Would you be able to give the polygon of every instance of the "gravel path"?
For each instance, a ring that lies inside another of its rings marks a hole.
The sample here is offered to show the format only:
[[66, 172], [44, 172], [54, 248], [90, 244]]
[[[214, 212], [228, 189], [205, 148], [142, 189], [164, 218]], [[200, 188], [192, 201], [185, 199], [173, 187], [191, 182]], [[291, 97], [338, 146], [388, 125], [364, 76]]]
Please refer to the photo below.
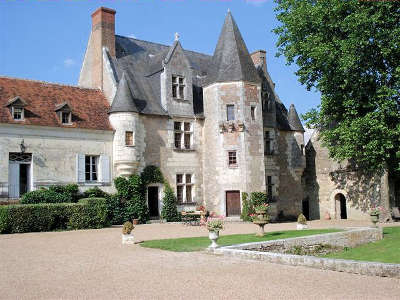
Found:
[[[372, 277], [299, 267], [287, 266], [233, 258], [223, 258], [201, 252], [189, 253], [179, 253], [143, 248], [138, 245], [121, 246], [120, 228], [107, 228], [109, 229], [5, 235], [0, 235], [0, 299], [9, 299], [158, 299], [295, 299], [400, 299], [400, 279]], [[141, 240], [175, 237], [207, 235], [205, 228], [183, 226], [179, 224], [152, 224], [136, 226], [135, 237]], [[364, 222], [333, 222], [315, 221], [310, 223], [310, 228], [342, 227], [368, 225]], [[256, 228], [253, 224], [229, 223], [222, 234], [254, 232]], [[267, 224], [266, 231], [294, 229], [295, 223]]]

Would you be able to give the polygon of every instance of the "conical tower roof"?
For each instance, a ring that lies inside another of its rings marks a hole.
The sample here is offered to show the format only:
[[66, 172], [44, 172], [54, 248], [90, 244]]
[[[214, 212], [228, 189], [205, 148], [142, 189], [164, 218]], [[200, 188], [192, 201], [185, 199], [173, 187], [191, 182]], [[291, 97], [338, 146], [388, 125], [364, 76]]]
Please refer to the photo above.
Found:
[[218, 82], [241, 81], [246, 81], [258, 83], [261, 81], [247, 48], [236, 23], [230, 11], [228, 11], [215, 51], [213, 57], [213, 71], [210, 77], [209, 83]]
[[295, 108], [294, 104], [291, 104], [288, 115], [288, 121], [291, 129], [295, 131], [300, 131], [304, 132], [305, 131], [303, 127], [297, 112]]
[[137, 112], [139, 111], [136, 106], [133, 97], [133, 96], [126, 76], [124, 72], [118, 86], [117, 91], [111, 106], [109, 113], [122, 112]]

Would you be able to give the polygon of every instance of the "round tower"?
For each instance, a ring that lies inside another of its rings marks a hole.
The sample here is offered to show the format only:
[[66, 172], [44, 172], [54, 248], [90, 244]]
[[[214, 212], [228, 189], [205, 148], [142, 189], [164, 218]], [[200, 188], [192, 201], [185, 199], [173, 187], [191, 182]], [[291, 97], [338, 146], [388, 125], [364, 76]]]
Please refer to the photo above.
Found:
[[138, 110], [136, 106], [126, 77], [124, 73], [121, 79], [109, 113], [109, 119], [111, 124], [115, 131], [113, 143], [113, 163], [115, 176], [128, 176], [137, 172], [140, 164], [141, 156], [138, 150], [138, 138], [140, 136], [140, 122]]

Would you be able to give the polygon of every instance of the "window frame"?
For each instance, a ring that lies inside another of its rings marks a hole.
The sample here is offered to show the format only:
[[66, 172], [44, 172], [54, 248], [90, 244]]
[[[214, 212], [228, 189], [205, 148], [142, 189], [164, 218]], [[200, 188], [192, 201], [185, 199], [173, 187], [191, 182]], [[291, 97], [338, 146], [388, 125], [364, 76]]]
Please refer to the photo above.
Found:
[[[131, 147], [135, 146], [134, 139], [134, 133], [135, 132], [131, 131], [127, 130], [129, 131], [125, 131], [125, 146], [130, 147]], [[126, 135], [131, 134], [131, 143], [128, 143], [128, 136]]]
[[[237, 168], [238, 166], [238, 159], [237, 150], [229, 150], [227, 151], [228, 163], [228, 167], [231, 168]], [[234, 156], [232, 155], [231, 157], [231, 154], [234, 154]]]
[[[85, 182], [90, 183], [94, 183], [99, 182], [99, 156], [97, 155], [85, 155]], [[89, 164], [89, 171], [87, 171], [87, 167]], [[89, 174], [89, 179], [87, 179], [87, 174]], [[87, 160], [89, 157], [89, 163], [88, 165]], [[95, 169], [94, 171], [93, 169], [93, 165]], [[95, 174], [95, 179], [93, 179], [94, 177]]]
[[250, 108], [250, 117], [251, 121], [255, 121], [256, 119], [256, 105], [251, 105]]
[[[193, 122], [179, 121], [174, 121], [173, 125], [174, 133], [174, 149], [177, 150], [184, 150], [188, 151], [193, 150], [194, 138], [193, 139], [194, 134], [194, 130], [193, 129], [194, 125]], [[187, 142], [187, 138], [189, 135], [189, 145]], [[178, 122], [181, 125], [177, 126]], [[188, 125], [189, 127], [186, 126]]]
[[[182, 205], [183, 204], [191, 204], [195, 203], [194, 198], [194, 189], [195, 183], [194, 174], [192, 173], [187, 173], [181, 172], [183, 173], [176, 173], [176, 189], [177, 203]], [[188, 190], [190, 190], [190, 196], [191, 200], [192, 201], [188, 202]], [[177, 182], [180, 175], [181, 181]], [[188, 182], [188, 175], [190, 179]]]
[[[264, 141], [264, 155], [272, 155], [274, 154], [273, 143], [273, 139], [274, 141], [272, 134], [271, 136], [272, 131], [267, 129], [264, 129], [264, 137], [263, 135]], [[267, 147], [267, 142], [269, 146], [269, 147]], [[266, 148], [270, 148], [268, 149]]]
[[[24, 107], [18, 106], [12, 106], [11, 108], [11, 112], [13, 120], [16, 121], [24, 121], [25, 117], [24, 114]], [[16, 109], [21, 110], [20, 117], [19, 119], [15, 118]]]
[[[71, 125], [72, 123], [72, 113], [69, 111], [60, 111], [59, 116], [61, 123], [61, 124], [66, 125]], [[67, 114], [68, 121], [66, 122], [64, 122], [64, 115]]]
[[[236, 117], [235, 119], [235, 105], [233, 104], [227, 104], [226, 107], [226, 119], [228, 122], [231, 121], [235, 121]], [[232, 116], [230, 116], [230, 110], [228, 109], [232, 108], [232, 112], [231, 110]], [[233, 117], [232, 119], [229, 117]]]
[[186, 81], [184, 76], [180, 75], [173, 74], [171, 78], [172, 82], [171, 84], [172, 90], [172, 98], [178, 100], [185, 100], [186, 92]]

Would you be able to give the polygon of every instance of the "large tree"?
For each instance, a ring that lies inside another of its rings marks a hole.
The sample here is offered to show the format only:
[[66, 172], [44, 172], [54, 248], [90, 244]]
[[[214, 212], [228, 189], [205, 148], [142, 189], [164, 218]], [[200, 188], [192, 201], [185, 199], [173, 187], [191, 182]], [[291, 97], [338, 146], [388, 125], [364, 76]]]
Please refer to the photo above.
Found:
[[320, 130], [322, 140], [329, 150], [332, 157], [338, 160], [351, 159], [361, 168], [371, 171], [379, 171], [386, 167], [397, 174], [400, 168], [400, 1], [316, 0], [276, 0], [277, 4], [276, 10], [278, 19], [282, 24], [273, 30], [278, 36], [278, 55], [284, 54], [289, 64], [296, 63], [298, 67], [296, 74], [301, 82], [309, 89], [316, 88], [321, 92], [321, 105], [305, 114], [303, 118], [307, 121], [307, 125]]

